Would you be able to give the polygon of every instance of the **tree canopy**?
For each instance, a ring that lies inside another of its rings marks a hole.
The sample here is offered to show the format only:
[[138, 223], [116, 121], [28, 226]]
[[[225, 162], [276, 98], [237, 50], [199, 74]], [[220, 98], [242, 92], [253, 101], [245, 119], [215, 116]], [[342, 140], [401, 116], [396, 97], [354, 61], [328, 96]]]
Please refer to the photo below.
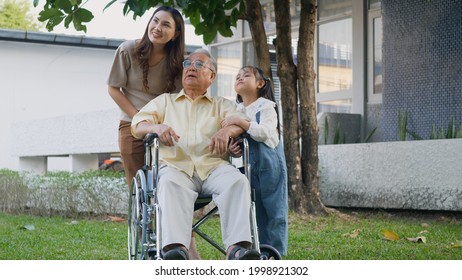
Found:
[[13, 0], [4, 0], [0, 2], [0, 28], [9, 29], [29, 30], [33, 31], [37, 31], [43, 27], [42, 23], [37, 20], [30, 12], [32, 7], [30, 2], [27, 0], [21, 0], [17, 1]]
[[[203, 36], [204, 43], [208, 44], [216, 37], [218, 33], [225, 37], [231, 37], [233, 33], [231, 28], [236, 26], [237, 21], [242, 15], [245, 9], [243, 0], [212, 0], [214, 1], [202, 0], [189, 1], [183, 0], [128, 0], [124, 2], [123, 13], [126, 17], [131, 12], [134, 19], [143, 16], [148, 10], [158, 5], [165, 5], [180, 8], [184, 14], [195, 28], [195, 33]], [[89, 1], [75, 0], [46, 0], [42, 10], [39, 15], [39, 20], [46, 23], [46, 27], [48, 31], [53, 31], [54, 27], [63, 23], [66, 28], [70, 28], [71, 22], [76, 30], [86, 32], [87, 30], [86, 24], [92, 20], [94, 16], [90, 10], [86, 9], [85, 4]], [[117, 0], [110, 0], [104, 9], [110, 8]], [[33, 0], [34, 7], [37, 7], [41, 1], [37, 0]]]

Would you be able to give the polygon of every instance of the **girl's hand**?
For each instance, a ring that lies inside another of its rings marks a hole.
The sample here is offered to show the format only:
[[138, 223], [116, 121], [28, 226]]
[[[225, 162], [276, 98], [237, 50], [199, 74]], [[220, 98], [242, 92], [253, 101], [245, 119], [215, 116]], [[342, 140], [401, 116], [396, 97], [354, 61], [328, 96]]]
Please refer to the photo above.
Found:
[[235, 138], [231, 138], [228, 150], [231, 156], [237, 158], [241, 156], [242, 155], [242, 151], [241, 146], [242, 139], [239, 140]]
[[230, 116], [232, 117], [227, 117], [222, 120], [221, 122], [221, 126], [224, 127], [231, 125], [238, 125], [239, 118], [235, 117]]

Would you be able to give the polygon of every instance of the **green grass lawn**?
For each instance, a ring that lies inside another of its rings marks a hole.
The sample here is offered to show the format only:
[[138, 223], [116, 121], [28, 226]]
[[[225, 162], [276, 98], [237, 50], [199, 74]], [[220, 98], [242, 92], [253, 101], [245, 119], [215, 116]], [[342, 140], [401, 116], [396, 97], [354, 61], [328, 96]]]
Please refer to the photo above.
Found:
[[[289, 254], [283, 259], [294, 260], [462, 260], [462, 213], [444, 213], [408, 211], [355, 210], [340, 210], [339, 214], [319, 217], [291, 214], [289, 225]], [[43, 217], [0, 213], [0, 260], [96, 260], [127, 259], [127, 222], [114, 222], [106, 217], [73, 219], [58, 217]], [[224, 259], [223, 255], [197, 236], [198, 248], [202, 259]], [[211, 234], [216, 240], [220, 240], [219, 218], [213, 218], [210, 222], [205, 224], [204, 231]], [[399, 240], [386, 240], [391, 235], [384, 235], [383, 229], [389, 230], [399, 236]], [[420, 242], [411, 241], [406, 238], [414, 238]]]

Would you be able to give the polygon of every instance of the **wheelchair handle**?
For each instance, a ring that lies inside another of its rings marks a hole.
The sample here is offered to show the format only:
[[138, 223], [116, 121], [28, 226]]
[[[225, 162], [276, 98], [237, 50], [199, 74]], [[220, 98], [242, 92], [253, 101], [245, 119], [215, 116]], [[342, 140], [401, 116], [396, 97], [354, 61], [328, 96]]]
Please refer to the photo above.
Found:
[[156, 133], [149, 133], [144, 137], [143, 141], [145, 144], [146, 145], [151, 145], [154, 139], [159, 137], [158, 136]]
[[144, 163], [145, 161], [145, 169], [153, 165], [153, 160], [151, 152], [152, 151], [151, 146], [155, 146], [154, 150], [155, 152], [155, 159], [158, 159], [158, 145], [159, 147], [158, 135], [155, 133], [148, 133], [143, 139], [145, 158]]

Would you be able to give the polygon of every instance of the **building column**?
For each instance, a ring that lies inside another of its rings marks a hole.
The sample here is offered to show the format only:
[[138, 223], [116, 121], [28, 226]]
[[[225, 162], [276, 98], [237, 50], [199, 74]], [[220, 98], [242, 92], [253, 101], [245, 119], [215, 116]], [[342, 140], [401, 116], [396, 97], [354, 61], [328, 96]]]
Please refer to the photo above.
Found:
[[47, 170], [47, 157], [45, 156], [37, 156], [35, 157], [20, 157], [19, 160], [19, 170], [21, 171], [30, 172], [42, 175], [46, 174]]
[[81, 172], [91, 170], [98, 170], [99, 165], [98, 164], [98, 155], [96, 154], [73, 154], [69, 156], [71, 161], [71, 172]]

